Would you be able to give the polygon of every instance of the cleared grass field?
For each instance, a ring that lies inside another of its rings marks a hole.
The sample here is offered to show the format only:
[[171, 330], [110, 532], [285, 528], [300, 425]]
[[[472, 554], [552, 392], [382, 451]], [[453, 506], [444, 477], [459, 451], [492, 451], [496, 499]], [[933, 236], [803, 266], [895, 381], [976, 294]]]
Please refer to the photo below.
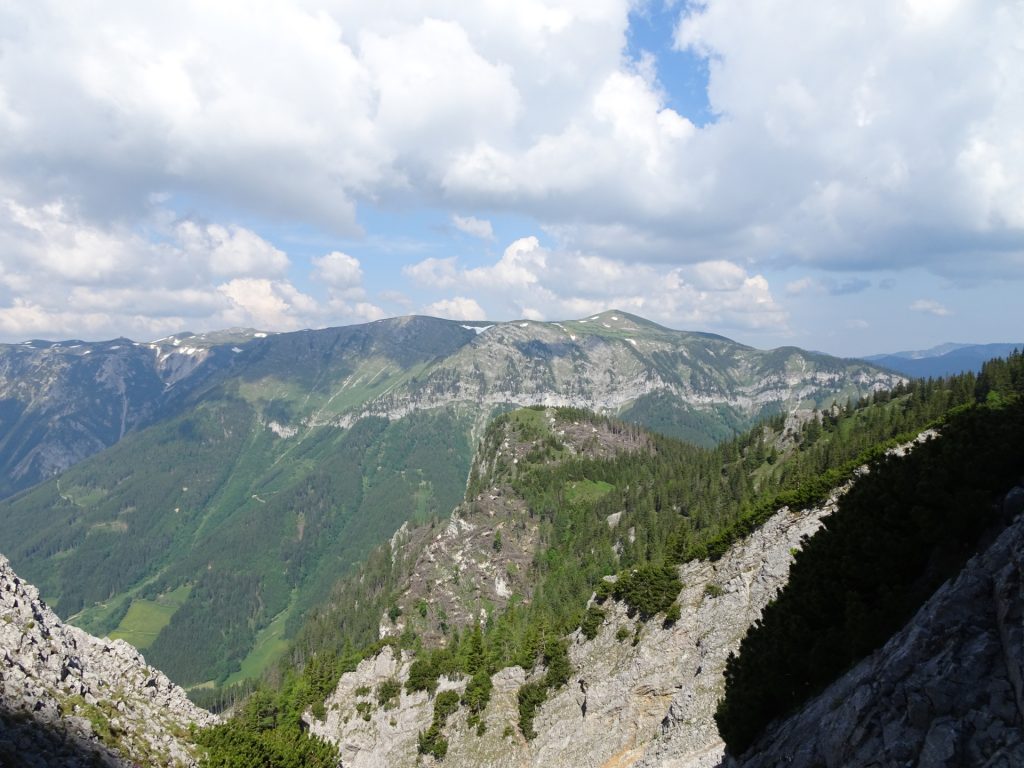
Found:
[[265, 628], [258, 635], [253, 649], [242, 662], [240, 670], [227, 678], [224, 685], [229, 686], [247, 679], [254, 679], [260, 677], [265, 670], [287, 650], [288, 642], [284, 636], [285, 626], [288, 615], [287, 609], [281, 613]]
[[135, 599], [119, 625], [110, 635], [111, 639], [124, 639], [140, 650], [146, 649], [169, 622], [174, 614], [187, 598], [191, 589], [191, 586], [183, 586], [154, 600]]
[[614, 486], [604, 481], [592, 481], [586, 479], [569, 483], [566, 488], [565, 495], [566, 500], [572, 503], [591, 503], [601, 498], [614, 489]]

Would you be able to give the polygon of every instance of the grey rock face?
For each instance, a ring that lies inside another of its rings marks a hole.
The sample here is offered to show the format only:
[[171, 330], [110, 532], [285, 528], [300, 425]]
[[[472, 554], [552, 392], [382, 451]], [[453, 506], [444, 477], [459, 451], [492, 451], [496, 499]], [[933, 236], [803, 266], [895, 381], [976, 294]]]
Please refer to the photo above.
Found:
[[[539, 737], [528, 742], [518, 732], [517, 692], [528, 676], [518, 667], [502, 670], [493, 677], [492, 698], [483, 716], [487, 731], [481, 736], [467, 726], [465, 709], [453, 714], [445, 731], [450, 745], [443, 764], [457, 768], [531, 766], [715, 766], [724, 754], [712, 717], [723, 688], [722, 674], [728, 654], [736, 649], [747, 628], [786, 580], [794, 549], [820, 526], [822, 518], [834, 509], [835, 497], [820, 508], [794, 513], [785, 508], [718, 562], [694, 561], [680, 568], [682, 619], [668, 628], [657, 618], [643, 625], [627, 615], [626, 607], [611, 600], [605, 604], [606, 618], [591, 642], [577, 632], [571, 639], [570, 657], [577, 672], [565, 687], [553, 693], [540, 710], [534, 725]], [[325, 720], [310, 719], [312, 732], [340, 746], [344, 768], [388, 768], [417, 765], [416, 735], [430, 726], [433, 705], [425, 693], [402, 694], [396, 707], [387, 711], [374, 703], [373, 693], [384, 680], [406, 681], [410, 659], [397, 659], [388, 647], [376, 657], [363, 662], [354, 672], [344, 675], [327, 703]], [[441, 688], [461, 690], [467, 681], [442, 681]], [[620, 640], [620, 627], [628, 631]]]
[[[958, 577], [942, 586], [898, 635], [806, 705], [799, 713], [771, 727], [740, 760], [727, 763], [732, 767], [755, 768], [774, 766], [865, 766], [915, 766], [919, 768], [943, 766], [1024, 766], [1024, 518], [1018, 518], [986, 551], [972, 559]], [[1024, 495], [1024, 488], [1016, 488], [1006, 498], [1011, 504]]]
[[0, 555], [0, 765], [155, 765], [194, 766], [196, 750], [189, 740], [189, 727], [211, 725], [217, 718], [189, 702], [184, 691], [157, 670], [148, 666], [137, 650], [124, 641], [98, 639], [74, 627], [66, 625], [39, 599], [38, 591], [15, 575], [5, 558]]

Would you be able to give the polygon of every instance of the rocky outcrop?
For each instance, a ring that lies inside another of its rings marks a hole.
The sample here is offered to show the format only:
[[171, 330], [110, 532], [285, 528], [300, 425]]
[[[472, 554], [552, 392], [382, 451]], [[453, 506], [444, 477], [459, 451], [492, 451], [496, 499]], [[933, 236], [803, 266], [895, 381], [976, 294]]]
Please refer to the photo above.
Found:
[[[1019, 517], [985, 551], [972, 559], [957, 578], [943, 585], [897, 635], [806, 705], [799, 713], [771, 727], [739, 761], [729, 761], [728, 766], [747, 768], [818, 766], [913, 766], [921, 768], [944, 766], [984, 766], [996, 768], [1024, 765], [1024, 517]], [[1024, 503], [1024, 487], [1017, 487], [1004, 499], [1004, 511], [1018, 516]]]
[[[794, 513], [785, 508], [718, 562], [696, 561], [682, 567], [681, 619], [666, 627], [659, 617], [644, 624], [629, 616], [625, 606], [610, 600], [604, 607], [605, 617], [594, 640], [587, 640], [578, 632], [573, 636], [569, 654], [577, 674], [542, 706], [535, 721], [536, 739], [526, 742], [516, 727], [518, 719], [517, 690], [529, 678], [519, 667], [502, 670], [492, 678], [494, 688], [483, 718], [486, 728], [482, 736], [467, 726], [465, 709], [452, 716], [445, 731], [450, 744], [443, 764], [457, 768], [531, 766], [714, 766], [720, 761], [724, 750], [712, 717], [722, 692], [724, 664], [729, 653], [736, 650], [745, 631], [786, 580], [794, 551], [834, 508], [836, 496], [819, 508]], [[311, 720], [311, 731], [339, 745], [344, 768], [382, 768], [417, 765], [417, 735], [431, 724], [432, 705], [426, 693], [403, 694], [386, 709], [373, 696], [382, 682], [407, 680], [409, 659], [398, 659], [389, 647], [363, 663], [354, 672], [344, 675], [326, 705], [325, 718]], [[462, 689], [466, 681], [442, 681], [442, 688]]]
[[37, 590], [14, 574], [5, 558], [0, 555], [0, 765], [39, 766], [61, 765], [148, 766], [194, 766], [196, 751], [189, 738], [189, 727], [213, 724], [214, 716], [190, 703], [182, 689], [172, 684], [161, 672], [148, 666], [136, 649], [122, 640], [99, 639], [64, 623], [41, 601]]
[[650, 436], [641, 429], [597, 421], [557, 418], [551, 409], [535, 412], [536, 426], [525, 436], [510, 424], [506, 426], [499, 444], [478, 453], [471, 475], [490, 480], [485, 488], [455, 508], [446, 526], [426, 539], [406, 528], [391, 539], [392, 557], [411, 563], [406, 586], [394, 605], [398, 610], [394, 620], [386, 613], [380, 621], [380, 637], [398, 636], [411, 628], [427, 645], [443, 643], [447, 626], [468, 627], [494, 613], [502, 613], [513, 598], [529, 604], [535, 585], [531, 565], [540, 545], [540, 523], [507, 480], [520, 466], [551, 465], [569, 458], [609, 459], [617, 455], [654, 450]]

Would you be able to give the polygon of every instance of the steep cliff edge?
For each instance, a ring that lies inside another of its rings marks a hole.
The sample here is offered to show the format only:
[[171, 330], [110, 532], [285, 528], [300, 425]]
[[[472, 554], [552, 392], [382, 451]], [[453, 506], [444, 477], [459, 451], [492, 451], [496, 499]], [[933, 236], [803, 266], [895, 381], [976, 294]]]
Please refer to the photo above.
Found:
[[192, 705], [181, 688], [173, 685], [164, 674], [146, 664], [144, 658], [127, 642], [99, 639], [64, 623], [39, 599], [38, 591], [15, 574], [4, 557], [0, 558], [0, 765], [60, 766], [192, 766], [197, 755], [189, 737], [190, 726], [210, 726], [217, 718]]
[[1003, 501], [1005, 512], [1019, 516], [984, 552], [974, 557], [958, 577], [944, 584], [897, 635], [802, 708], [797, 714], [769, 728], [739, 760], [728, 761], [728, 766], [750, 768], [817, 766], [983, 766], [1008, 768], [1024, 764], [1024, 557], [1024, 486], [1017, 486]]
[[[538, 737], [528, 742], [517, 730], [519, 687], [530, 678], [521, 667], [505, 668], [493, 676], [491, 700], [482, 717], [485, 728], [481, 736], [468, 723], [463, 709], [449, 717], [446, 733], [450, 744], [443, 764], [457, 768], [473, 766], [638, 766], [643, 765], [716, 766], [724, 749], [712, 717], [723, 688], [722, 674], [728, 654], [736, 649], [747, 628], [786, 580], [793, 552], [835, 507], [836, 495], [824, 505], [797, 513], [784, 509], [717, 562], [693, 561], [681, 567], [680, 619], [671, 625], [656, 619], [643, 624], [620, 602], [608, 600], [596, 636], [588, 641], [579, 630], [572, 636], [569, 654], [575, 673], [541, 708], [534, 724]], [[345, 768], [410, 767], [427, 758], [417, 755], [417, 736], [431, 725], [433, 702], [426, 692], [402, 693], [381, 706], [376, 695], [383, 683], [408, 681], [411, 658], [388, 647], [343, 677], [325, 704], [324, 719], [311, 719], [310, 731], [338, 745]], [[440, 678], [438, 691], [464, 691], [468, 680]]]

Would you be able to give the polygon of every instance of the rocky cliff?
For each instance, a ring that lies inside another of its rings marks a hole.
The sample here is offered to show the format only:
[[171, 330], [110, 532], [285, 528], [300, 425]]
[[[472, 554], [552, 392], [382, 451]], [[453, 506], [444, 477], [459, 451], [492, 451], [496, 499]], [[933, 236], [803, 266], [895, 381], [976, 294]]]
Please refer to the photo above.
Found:
[[[820, 526], [822, 519], [834, 509], [835, 497], [821, 507], [796, 513], [785, 509], [717, 562], [697, 561], [682, 566], [681, 619], [668, 627], [658, 619], [643, 623], [628, 614], [626, 606], [610, 600], [604, 605], [605, 617], [592, 641], [575, 632], [569, 652], [576, 674], [543, 705], [535, 722], [538, 738], [527, 742], [517, 730], [517, 690], [528, 678], [520, 667], [507, 668], [494, 675], [491, 700], [483, 715], [484, 735], [468, 727], [464, 710], [451, 716], [446, 732], [450, 745], [443, 764], [455, 767], [505, 766], [716, 766], [724, 751], [712, 717], [723, 686], [722, 673], [728, 654], [736, 649], [747, 628], [786, 580], [793, 550]], [[311, 731], [339, 745], [345, 768], [379, 768], [417, 765], [417, 735], [430, 727], [433, 703], [425, 692], [401, 693], [397, 700], [381, 706], [374, 697], [381, 683], [407, 680], [411, 659], [388, 648], [344, 676], [327, 702], [323, 720], [311, 719]], [[463, 690], [467, 681], [441, 678], [439, 690]]]
[[927, 768], [943, 766], [979, 766], [1007, 768], [1024, 764], [1024, 516], [1024, 487], [1018, 485], [1003, 501], [1005, 512], [1019, 516], [984, 552], [974, 557], [957, 578], [943, 585], [899, 633], [788, 719], [774, 725], [738, 760], [727, 761], [729, 768], [900, 766]]
[[190, 727], [210, 725], [216, 718], [191, 704], [182, 689], [174, 685], [161, 672], [148, 666], [142, 656], [126, 642], [98, 639], [63, 623], [39, 598], [38, 591], [15, 575], [5, 558], [0, 555], [0, 765], [35, 766], [194, 766], [196, 753], [189, 736]]

